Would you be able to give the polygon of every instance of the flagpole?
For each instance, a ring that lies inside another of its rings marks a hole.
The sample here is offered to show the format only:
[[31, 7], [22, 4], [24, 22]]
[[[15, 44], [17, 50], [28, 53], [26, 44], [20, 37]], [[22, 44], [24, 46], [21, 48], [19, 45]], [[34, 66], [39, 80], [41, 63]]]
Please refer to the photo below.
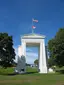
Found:
[[32, 18], [32, 34], [34, 34], [34, 29], [36, 28], [33, 23], [34, 22], [38, 22], [38, 20]]
[[[32, 29], [32, 35], [34, 32], [33, 27]], [[33, 25], [33, 17], [32, 19], [32, 27]]]

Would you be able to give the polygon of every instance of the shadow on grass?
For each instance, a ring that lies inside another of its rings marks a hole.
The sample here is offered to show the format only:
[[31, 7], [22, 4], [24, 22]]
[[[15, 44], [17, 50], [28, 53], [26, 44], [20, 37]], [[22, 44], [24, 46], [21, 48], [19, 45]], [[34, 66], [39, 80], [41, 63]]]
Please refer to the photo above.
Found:
[[36, 72], [32, 72], [20, 73], [21, 74], [17, 73], [13, 72], [15, 73], [6, 73], [4, 74], [5, 73], [0, 73], [0, 75], [7, 76], [11, 76], [20, 75], [24, 75], [25, 73], [25, 75], [38, 73], [37, 70]]
[[64, 70], [56, 70], [56, 72], [61, 73], [59, 74], [64, 74]]
[[32, 74], [39, 73], [37, 71], [35, 72], [27, 72], [24, 74]]
[[27, 72], [25, 73], [18, 73], [6, 74], [10, 76], [18, 75], [22, 75], [26, 74], [26, 75], [30, 74], [34, 74], [39, 72]]

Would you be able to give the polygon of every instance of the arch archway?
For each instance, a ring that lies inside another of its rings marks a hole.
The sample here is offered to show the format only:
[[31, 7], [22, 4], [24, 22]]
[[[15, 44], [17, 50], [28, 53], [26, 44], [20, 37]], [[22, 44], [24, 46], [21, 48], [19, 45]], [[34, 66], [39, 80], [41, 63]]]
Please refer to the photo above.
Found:
[[39, 73], [47, 73], [47, 67], [46, 62], [46, 58], [45, 45], [45, 36], [36, 34], [27, 34], [29, 35], [25, 35], [21, 37], [21, 45], [18, 49], [18, 54], [20, 58], [23, 54], [26, 58], [26, 46], [32, 46], [30, 47], [35, 46], [39, 47], [38, 48], [38, 53], [39, 59], [38, 57], [39, 61], [39, 66], [38, 70], [39, 68]]

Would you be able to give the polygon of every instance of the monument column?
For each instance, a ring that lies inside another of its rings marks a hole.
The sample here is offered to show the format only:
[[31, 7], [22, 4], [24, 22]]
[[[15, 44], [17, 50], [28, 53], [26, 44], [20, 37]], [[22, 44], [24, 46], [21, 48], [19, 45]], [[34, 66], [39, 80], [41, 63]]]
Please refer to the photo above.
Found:
[[39, 66], [40, 68], [40, 62], [39, 64], [40, 60], [40, 44], [38, 47], [38, 73], [40, 70]]
[[39, 65], [40, 73], [47, 73], [47, 70], [46, 59], [45, 46], [45, 45], [44, 38], [42, 42], [40, 42], [40, 52]]
[[[22, 54], [25, 58], [25, 63], [26, 61], [26, 42], [24, 41], [22, 41]], [[26, 72], [26, 63], [24, 67], [24, 72]]]
[[26, 57], [26, 42], [24, 41], [22, 41], [22, 55]]
[[46, 73], [47, 73], [47, 68], [46, 57], [45, 45], [45, 42], [43, 38], [42, 48], [43, 46], [43, 72]]
[[39, 63], [39, 73], [44, 73], [42, 72], [43, 70], [43, 57], [42, 54], [43, 56], [42, 52], [43, 48], [42, 47], [42, 42], [40, 42], [40, 52]]

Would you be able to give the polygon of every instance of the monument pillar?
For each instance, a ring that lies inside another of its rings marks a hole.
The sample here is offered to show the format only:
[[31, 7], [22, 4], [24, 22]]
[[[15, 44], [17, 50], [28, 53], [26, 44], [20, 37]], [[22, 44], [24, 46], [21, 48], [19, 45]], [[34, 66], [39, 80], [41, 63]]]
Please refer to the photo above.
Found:
[[46, 59], [45, 47], [44, 38], [43, 40], [40, 44], [40, 53], [39, 64], [39, 68], [40, 72], [38, 73], [47, 73], [47, 70]]
[[26, 57], [26, 42], [22, 41], [22, 55]]

